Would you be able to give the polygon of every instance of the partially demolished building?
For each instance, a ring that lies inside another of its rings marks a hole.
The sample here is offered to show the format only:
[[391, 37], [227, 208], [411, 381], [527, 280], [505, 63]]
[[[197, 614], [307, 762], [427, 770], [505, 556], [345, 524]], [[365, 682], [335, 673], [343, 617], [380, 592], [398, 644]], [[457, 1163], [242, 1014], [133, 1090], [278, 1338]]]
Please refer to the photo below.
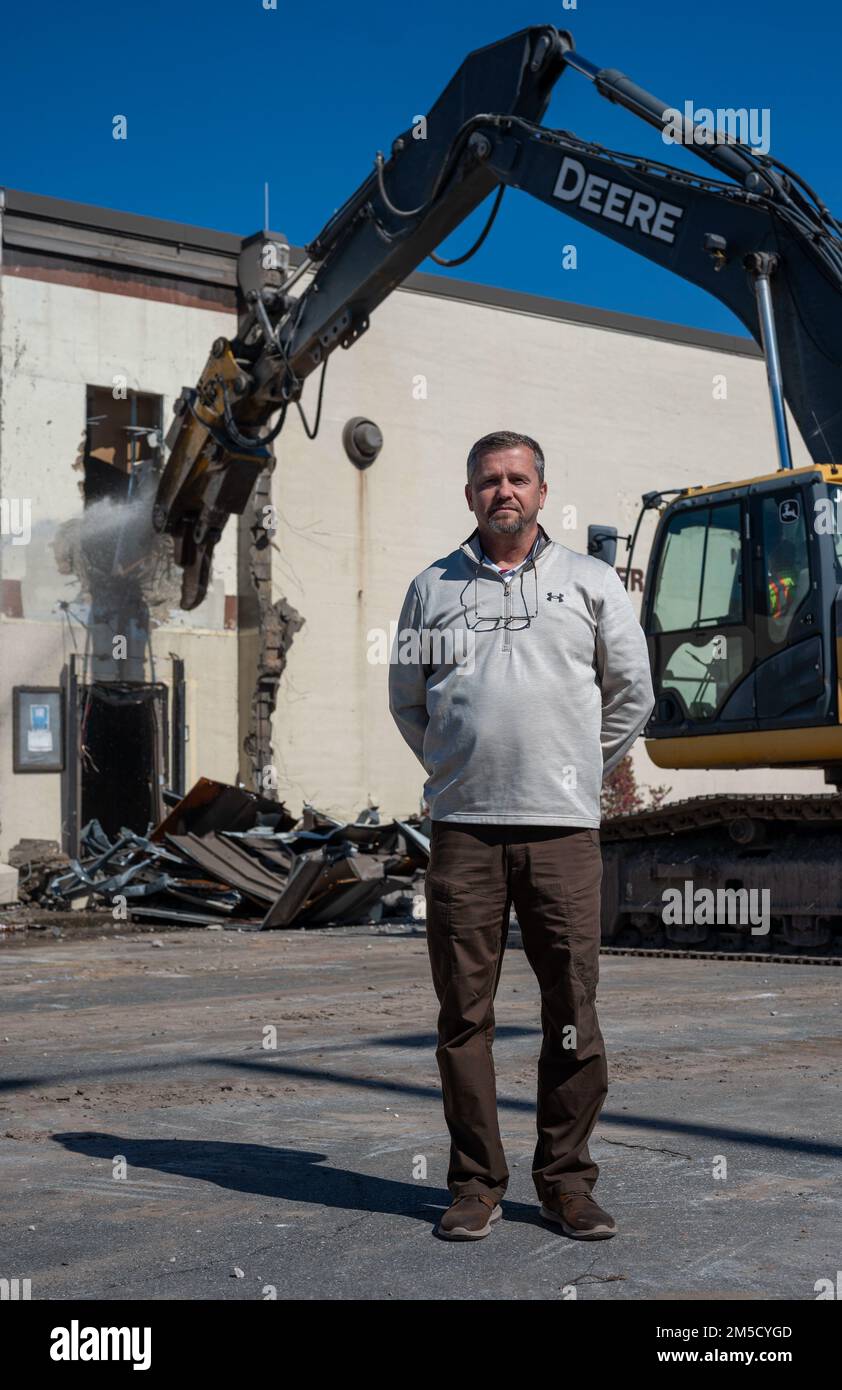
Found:
[[[83, 828], [95, 822], [110, 846], [124, 829], [141, 836], [165, 817], [165, 790], [177, 799], [203, 777], [282, 799], [296, 820], [308, 805], [345, 824], [367, 805], [403, 819], [420, 810], [423, 774], [387, 717], [385, 665], [401, 598], [410, 577], [472, 530], [462, 494], [465, 455], [474, 438], [495, 428], [526, 429], [544, 444], [551, 493], [543, 518], [551, 536], [582, 551], [590, 521], [631, 529], [643, 490], [716, 481], [726, 453], [747, 477], [768, 467], [770, 450], [764, 369], [752, 342], [418, 273], [381, 306], [365, 339], [331, 368], [318, 438], [310, 441], [296, 418], [283, 431], [275, 474], [262, 480], [249, 513], [231, 521], [218, 546], [208, 598], [190, 614], [179, 610], [171, 554], [146, 522], [174, 400], [202, 369], [211, 341], [234, 330], [239, 237], [7, 190], [0, 204], [0, 501], [2, 505], [0, 636], [0, 861], [21, 838], [53, 839], [68, 856], [81, 853]], [[819, 774], [739, 773], [742, 790], [818, 790]], [[373, 466], [348, 447], [347, 423], [360, 416], [375, 422], [385, 442]], [[727, 789], [737, 774], [671, 776], [674, 796]], [[640, 781], [664, 782], [641, 750], [636, 754]], [[639, 598], [648, 536], [629, 584]]]

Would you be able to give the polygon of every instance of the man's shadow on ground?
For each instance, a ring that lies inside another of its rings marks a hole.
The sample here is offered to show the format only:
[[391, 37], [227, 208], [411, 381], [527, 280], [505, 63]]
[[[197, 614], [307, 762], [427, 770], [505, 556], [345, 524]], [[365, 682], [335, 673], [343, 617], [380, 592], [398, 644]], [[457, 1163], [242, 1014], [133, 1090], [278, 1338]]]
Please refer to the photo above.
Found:
[[[286, 1201], [338, 1209], [408, 1217], [430, 1224], [451, 1201], [449, 1191], [329, 1166], [327, 1154], [247, 1143], [166, 1139], [141, 1139], [98, 1132], [71, 1131], [53, 1134], [52, 1139], [66, 1149], [111, 1164], [122, 1154], [130, 1170], [149, 1170], [206, 1182], [234, 1191]], [[536, 1205], [504, 1199], [506, 1219], [542, 1225]]]

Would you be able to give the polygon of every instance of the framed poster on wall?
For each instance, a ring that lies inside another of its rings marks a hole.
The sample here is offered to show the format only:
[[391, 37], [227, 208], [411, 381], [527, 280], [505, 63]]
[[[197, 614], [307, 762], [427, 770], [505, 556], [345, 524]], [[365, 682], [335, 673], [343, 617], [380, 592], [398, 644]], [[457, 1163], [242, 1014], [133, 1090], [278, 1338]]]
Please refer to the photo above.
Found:
[[59, 687], [13, 686], [13, 769], [15, 773], [40, 772], [61, 772], [64, 767], [64, 738], [62, 693]]

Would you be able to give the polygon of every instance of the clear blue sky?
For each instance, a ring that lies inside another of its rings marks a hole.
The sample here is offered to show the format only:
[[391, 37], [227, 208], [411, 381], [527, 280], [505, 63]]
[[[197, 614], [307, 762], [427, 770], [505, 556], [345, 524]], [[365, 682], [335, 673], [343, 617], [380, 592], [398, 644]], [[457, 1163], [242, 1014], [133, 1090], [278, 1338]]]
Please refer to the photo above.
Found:
[[[842, 165], [834, 106], [842, 17], [831, 0], [675, 6], [659, 0], [583, 0], [567, 11], [560, 0], [487, 0], [481, 7], [442, 0], [400, 5], [377, 0], [263, 7], [262, 0], [143, 0], [139, 3], [32, 1], [14, 6], [6, 20], [0, 104], [0, 185], [245, 234], [262, 226], [264, 180], [271, 185], [271, 226], [303, 245], [368, 174], [376, 148], [387, 152], [393, 136], [430, 106], [468, 51], [528, 25], [550, 22], [571, 29], [580, 52], [601, 66], [616, 66], [671, 105], [770, 108], [772, 153], [800, 171], [838, 215], [842, 212]], [[712, 329], [743, 331], [714, 299], [520, 193], [508, 192], [492, 236], [478, 256], [454, 274], [481, 282]], [[559, 82], [545, 122], [620, 149], [664, 157], [664, 145], [649, 127], [600, 98], [586, 81], [569, 72]], [[460, 255], [484, 220], [486, 208], [451, 236], [445, 254]], [[561, 247], [572, 240], [579, 250], [578, 270], [562, 269]], [[128, 117], [128, 140], [112, 139], [113, 115]]]

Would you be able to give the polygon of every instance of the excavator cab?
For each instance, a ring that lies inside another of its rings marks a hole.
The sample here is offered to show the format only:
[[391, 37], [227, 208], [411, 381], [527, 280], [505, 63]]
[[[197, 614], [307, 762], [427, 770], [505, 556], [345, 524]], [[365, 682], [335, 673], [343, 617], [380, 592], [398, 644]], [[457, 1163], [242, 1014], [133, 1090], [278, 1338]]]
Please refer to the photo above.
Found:
[[733, 485], [688, 489], [663, 506], [648, 566], [641, 618], [649, 646], [656, 702], [646, 733], [649, 755], [660, 768], [842, 765], [842, 726], [840, 722], [838, 639], [842, 635], [841, 576], [842, 467], [809, 465]]

